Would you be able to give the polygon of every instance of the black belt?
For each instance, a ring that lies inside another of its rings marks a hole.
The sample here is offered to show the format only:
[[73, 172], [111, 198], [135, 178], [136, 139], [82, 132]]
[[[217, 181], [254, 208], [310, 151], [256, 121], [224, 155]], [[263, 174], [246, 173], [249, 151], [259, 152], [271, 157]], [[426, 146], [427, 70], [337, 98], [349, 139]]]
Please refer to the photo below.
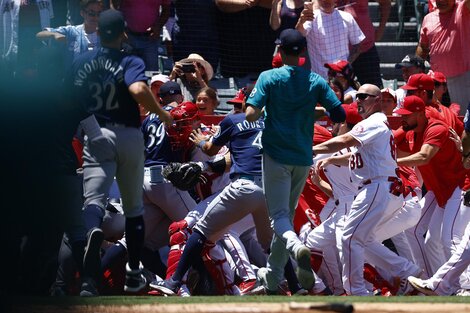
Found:
[[147, 37], [151, 36], [151, 32], [150, 31], [142, 32], [135, 32], [128, 29], [127, 28], [126, 32], [131, 35], [141, 37]]

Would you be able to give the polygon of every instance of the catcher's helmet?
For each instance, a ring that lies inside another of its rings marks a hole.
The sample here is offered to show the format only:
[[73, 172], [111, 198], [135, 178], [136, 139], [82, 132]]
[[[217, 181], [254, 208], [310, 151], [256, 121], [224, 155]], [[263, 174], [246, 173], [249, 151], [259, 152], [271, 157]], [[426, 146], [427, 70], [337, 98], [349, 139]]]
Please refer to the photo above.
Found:
[[171, 110], [170, 113], [174, 121], [174, 123], [167, 130], [168, 135], [170, 139], [172, 150], [177, 150], [186, 149], [190, 148], [193, 144], [189, 139], [189, 136], [193, 130], [200, 126], [200, 117], [198, 113], [198, 108], [194, 103], [190, 102], [183, 102], [176, 107]]

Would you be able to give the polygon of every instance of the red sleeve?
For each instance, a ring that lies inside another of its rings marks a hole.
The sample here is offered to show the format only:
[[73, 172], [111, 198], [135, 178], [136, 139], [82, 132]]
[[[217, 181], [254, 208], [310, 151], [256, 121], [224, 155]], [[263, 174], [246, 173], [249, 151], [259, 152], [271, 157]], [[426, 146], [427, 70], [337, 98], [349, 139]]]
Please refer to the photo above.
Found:
[[448, 131], [448, 126], [443, 125], [439, 123], [429, 125], [425, 131], [423, 139], [423, 145], [426, 144], [434, 145], [440, 148], [442, 147], [449, 136]]

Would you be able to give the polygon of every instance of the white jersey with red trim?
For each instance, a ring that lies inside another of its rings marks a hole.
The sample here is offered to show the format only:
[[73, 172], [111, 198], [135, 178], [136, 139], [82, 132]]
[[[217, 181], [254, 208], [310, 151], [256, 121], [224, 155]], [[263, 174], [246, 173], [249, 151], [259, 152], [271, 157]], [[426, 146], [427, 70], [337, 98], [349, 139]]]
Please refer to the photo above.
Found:
[[[349, 168], [332, 164], [329, 165], [324, 168], [324, 174], [328, 179], [332, 187], [332, 191], [334, 199], [340, 199], [347, 196], [354, 196], [357, 192], [359, 186], [357, 183], [353, 183], [350, 177], [349, 172]], [[333, 154], [320, 155], [329, 157], [342, 155], [353, 152], [358, 150], [354, 147], [343, 149]], [[316, 160], [314, 158], [314, 163]]]
[[389, 128], [386, 115], [380, 112], [377, 112], [355, 125], [356, 126], [348, 133], [361, 143], [357, 148], [357, 151], [352, 154], [349, 160], [350, 171], [352, 182], [361, 185], [365, 180], [374, 179], [381, 177], [397, 176], [396, 171], [397, 167], [396, 158], [396, 147], [391, 129]]

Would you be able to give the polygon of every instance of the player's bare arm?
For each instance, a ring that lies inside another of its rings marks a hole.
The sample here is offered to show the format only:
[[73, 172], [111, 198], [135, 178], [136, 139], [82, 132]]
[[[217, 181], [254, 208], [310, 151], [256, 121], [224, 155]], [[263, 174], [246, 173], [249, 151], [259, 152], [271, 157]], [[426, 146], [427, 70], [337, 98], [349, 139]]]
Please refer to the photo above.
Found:
[[143, 82], [139, 81], [133, 83], [128, 87], [129, 91], [133, 98], [147, 110], [152, 113], [158, 114], [159, 119], [163, 122], [168, 126], [173, 122], [172, 118], [169, 112], [165, 111], [158, 102], [148, 86]]
[[247, 103], [246, 112], [245, 110], [246, 120], [249, 122], [253, 122], [259, 119], [261, 115], [262, 112], [261, 109], [257, 108], [252, 106]]
[[318, 187], [329, 197], [333, 197], [332, 188], [330, 184], [322, 179], [319, 173], [319, 172], [318, 168], [314, 167], [312, 167], [310, 174], [310, 178], [313, 184], [314, 184]]
[[312, 149], [314, 154], [320, 154], [333, 153], [338, 151], [344, 148], [347, 148], [353, 146], [360, 146], [360, 142], [348, 133], [335, 137], [327, 141], [314, 146]]
[[329, 165], [344, 166], [348, 166], [349, 164], [349, 159], [351, 155], [351, 153], [347, 153], [345, 154], [332, 156], [318, 161], [316, 164], [317, 170], [322, 170], [328, 166]]
[[200, 128], [192, 131], [190, 135], [189, 140], [191, 141], [198, 147], [206, 154], [210, 156], [216, 155], [219, 151], [221, 148], [221, 146], [214, 145], [213, 143], [209, 141], [209, 136], [203, 134]]
[[410, 155], [406, 157], [400, 158], [397, 159], [397, 164], [400, 166], [419, 166], [427, 164], [436, 154], [439, 150], [440, 149], [437, 145], [424, 144], [419, 152]]

